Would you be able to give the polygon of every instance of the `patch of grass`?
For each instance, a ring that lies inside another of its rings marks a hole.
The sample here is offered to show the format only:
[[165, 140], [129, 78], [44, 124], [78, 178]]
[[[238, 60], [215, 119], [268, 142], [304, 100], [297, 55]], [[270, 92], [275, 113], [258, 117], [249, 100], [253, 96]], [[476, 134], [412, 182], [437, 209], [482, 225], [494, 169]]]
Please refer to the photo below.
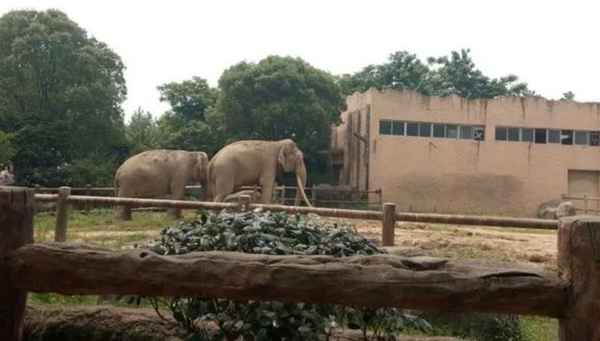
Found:
[[553, 341], [558, 340], [558, 320], [556, 319], [533, 316], [521, 316], [520, 322], [520, 326], [524, 341]]
[[82, 305], [93, 305], [97, 304], [98, 296], [92, 295], [62, 295], [51, 293], [30, 293], [28, 296], [28, 304], [52, 304], [65, 306]]

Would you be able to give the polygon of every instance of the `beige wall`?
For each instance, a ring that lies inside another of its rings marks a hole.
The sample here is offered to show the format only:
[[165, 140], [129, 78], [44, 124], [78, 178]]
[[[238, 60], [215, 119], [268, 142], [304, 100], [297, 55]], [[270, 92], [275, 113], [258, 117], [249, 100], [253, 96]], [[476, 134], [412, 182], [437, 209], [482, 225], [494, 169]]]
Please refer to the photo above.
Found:
[[[469, 101], [453, 96], [443, 98], [422, 96], [413, 92], [384, 91], [371, 90], [364, 94], [356, 94], [348, 98], [348, 112], [352, 112], [366, 103], [370, 104], [371, 119], [370, 130], [369, 189], [383, 188], [384, 200], [396, 202], [402, 211], [496, 214], [534, 216], [538, 206], [543, 202], [559, 198], [561, 194], [568, 192], [567, 170], [600, 170], [600, 147], [519, 142], [495, 141], [495, 129], [496, 125], [523, 127], [592, 130], [600, 130], [600, 106], [596, 104], [586, 104], [563, 101], [549, 101], [539, 98], [508, 97], [491, 100]], [[392, 119], [412, 121], [486, 125], [485, 141], [458, 140], [450, 139], [379, 135], [379, 119]]]

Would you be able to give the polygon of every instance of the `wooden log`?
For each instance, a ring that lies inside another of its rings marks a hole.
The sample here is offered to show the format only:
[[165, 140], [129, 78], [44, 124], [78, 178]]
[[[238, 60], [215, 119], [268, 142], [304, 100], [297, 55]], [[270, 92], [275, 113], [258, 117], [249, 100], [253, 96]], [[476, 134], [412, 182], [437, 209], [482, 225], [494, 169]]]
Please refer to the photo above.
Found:
[[558, 229], [558, 220], [542, 219], [505, 217], [487, 216], [463, 215], [436, 214], [432, 213], [416, 213], [400, 212], [396, 214], [396, 220], [399, 221], [448, 224], [467, 225], [477, 225], [503, 227], [526, 228], [549, 229]]
[[237, 203], [227, 203], [205, 202], [196, 201], [174, 200], [152, 199], [135, 198], [115, 197], [105, 197], [87, 196], [71, 195], [68, 199], [69, 202], [85, 202], [109, 204], [129, 206], [130, 207], [161, 207], [168, 208], [191, 209], [233, 209], [237, 207]]
[[13, 251], [22, 246], [33, 242], [34, 190], [20, 187], [0, 187], [0, 340], [11, 341], [20, 341], [22, 338], [23, 320], [27, 294], [25, 290], [17, 288], [10, 274], [10, 269], [5, 261], [6, 257]]
[[404, 258], [387, 255], [339, 258], [328, 256], [280, 256], [219, 252], [192, 253], [179, 256], [159, 256], [148, 250], [140, 249], [117, 253], [95, 248], [58, 244], [32, 244], [20, 248], [8, 259], [16, 287], [35, 292], [54, 292], [64, 294], [110, 294], [156, 296], [198, 296], [227, 298], [235, 300], [276, 300], [286, 302], [326, 303], [373, 307], [395, 306], [410, 309], [441, 311], [470, 311], [561, 316], [566, 302], [565, 285], [553, 274], [546, 274], [528, 269], [503, 268], [437, 261], [426, 258]]
[[385, 203], [383, 206], [382, 232], [382, 246], [393, 246], [395, 241], [395, 236], [394, 234], [396, 222], [395, 216], [396, 204], [392, 203]]
[[65, 242], [67, 233], [68, 217], [69, 206], [68, 199], [71, 191], [71, 187], [60, 187], [57, 200], [56, 211], [55, 241], [60, 242]]
[[559, 335], [560, 341], [595, 341], [600, 340], [600, 218], [587, 216], [573, 216], [561, 220], [558, 236], [558, 252], [559, 272], [562, 279], [570, 284], [569, 302], [566, 308], [566, 317], [559, 321]]
[[31, 306], [27, 307], [24, 330], [24, 336], [26, 340], [64, 340], [68, 334], [68, 340], [100, 341], [113, 340], [180, 341], [186, 340], [186, 331], [170, 318], [163, 320], [151, 309], [132, 309], [107, 306], [84, 306], [74, 307], [49, 305], [47, 306]]

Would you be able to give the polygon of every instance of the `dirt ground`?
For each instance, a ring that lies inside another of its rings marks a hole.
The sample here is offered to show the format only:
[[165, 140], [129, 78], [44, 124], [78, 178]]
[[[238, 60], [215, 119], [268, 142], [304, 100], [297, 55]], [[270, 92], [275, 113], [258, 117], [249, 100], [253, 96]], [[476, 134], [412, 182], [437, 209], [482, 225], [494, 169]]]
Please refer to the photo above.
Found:
[[[456, 259], [476, 259], [482, 263], [489, 262], [496, 263], [500, 262], [521, 263], [550, 270], [556, 270], [557, 240], [557, 234], [555, 230], [508, 228], [481, 226], [470, 226], [399, 222], [395, 230], [395, 246], [388, 248], [389, 252], [397, 255], [408, 256], [420, 256], [424, 255], [438, 257]], [[366, 221], [344, 220], [353, 224], [362, 235], [369, 239], [379, 242], [381, 238], [381, 223], [377, 221]]]

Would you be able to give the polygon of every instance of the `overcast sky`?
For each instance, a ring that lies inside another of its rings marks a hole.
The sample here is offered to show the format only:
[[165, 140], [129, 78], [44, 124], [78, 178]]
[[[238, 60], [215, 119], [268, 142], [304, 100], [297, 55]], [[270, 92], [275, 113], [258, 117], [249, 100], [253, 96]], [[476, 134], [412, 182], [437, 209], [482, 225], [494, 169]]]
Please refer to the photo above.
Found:
[[484, 73], [495, 77], [514, 73], [544, 97], [559, 99], [562, 93], [571, 90], [579, 101], [600, 101], [599, 72], [600, 53], [599, 24], [600, 1], [511, 1], [468, 1], [464, 0], [414, 1], [334, 1], [330, 0], [276, 1], [224, 1], [141, 1], [108, 0], [98, 1], [66, 0], [0, 0], [0, 15], [14, 9], [60, 9], [96, 38], [107, 43], [125, 62], [128, 98], [123, 107], [129, 115], [138, 106], [158, 116], [168, 107], [160, 101], [156, 87], [162, 83], [187, 79], [196, 76], [206, 78], [214, 87], [224, 69], [243, 60], [255, 62], [270, 54], [288, 55], [301, 57], [314, 66], [337, 74], [354, 72], [369, 64], [384, 62], [389, 54], [398, 50], [408, 50], [423, 58], [443, 55], [454, 49], [470, 48], [476, 64]]

